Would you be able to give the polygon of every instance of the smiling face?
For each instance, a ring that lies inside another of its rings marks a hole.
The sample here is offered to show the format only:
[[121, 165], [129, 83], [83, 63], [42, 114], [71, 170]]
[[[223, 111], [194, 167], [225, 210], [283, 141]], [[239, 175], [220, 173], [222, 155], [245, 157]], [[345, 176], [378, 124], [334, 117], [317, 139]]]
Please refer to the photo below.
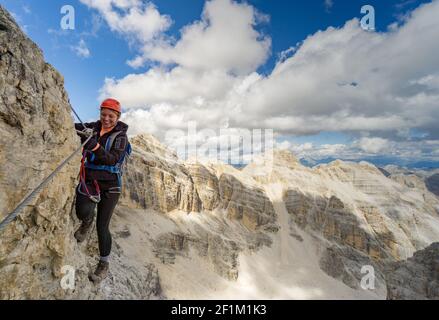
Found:
[[102, 108], [100, 114], [100, 120], [102, 124], [102, 128], [107, 129], [114, 127], [117, 123], [118, 120], [120, 116], [117, 112], [106, 108]]

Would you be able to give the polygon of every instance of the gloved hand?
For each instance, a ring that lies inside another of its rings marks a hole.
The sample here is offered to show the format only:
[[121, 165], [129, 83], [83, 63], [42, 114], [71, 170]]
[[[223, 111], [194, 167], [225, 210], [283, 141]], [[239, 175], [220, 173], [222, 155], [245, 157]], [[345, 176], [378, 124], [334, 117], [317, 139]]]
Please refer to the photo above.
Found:
[[98, 142], [97, 138], [98, 137], [94, 136], [85, 144], [84, 149], [85, 150], [90, 150], [90, 151], [94, 149], [97, 146]]
[[91, 128], [87, 128], [81, 131], [87, 136], [87, 137], [94, 134], [94, 130]]
[[79, 136], [81, 140], [81, 144], [82, 144], [86, 141], [89, 136], [94, 134], [94, 133], [93, 129], [89, 128], [87, 128], [81, 131], [76, 131], [78, 136]]

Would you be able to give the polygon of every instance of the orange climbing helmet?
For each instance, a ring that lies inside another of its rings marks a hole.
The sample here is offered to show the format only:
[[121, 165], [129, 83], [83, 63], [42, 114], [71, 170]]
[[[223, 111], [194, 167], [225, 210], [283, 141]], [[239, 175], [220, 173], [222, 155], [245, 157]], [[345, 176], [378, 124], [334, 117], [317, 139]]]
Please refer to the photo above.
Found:
[[121, 107], [120, 102], [114, 99], [110, 98], [105, 100], [101, 103], [100, 109], [105, 108], [116, 111], [116, 112], [121, 113]]

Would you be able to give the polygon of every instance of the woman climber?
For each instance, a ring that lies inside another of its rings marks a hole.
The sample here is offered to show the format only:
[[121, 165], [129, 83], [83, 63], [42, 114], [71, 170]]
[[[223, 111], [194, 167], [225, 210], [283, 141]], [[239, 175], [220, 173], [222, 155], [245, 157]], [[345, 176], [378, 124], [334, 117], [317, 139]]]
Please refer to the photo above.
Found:
[[120, 103], [114, 99], [107, 99], [100, 105], [100, 121], [85, 124], [86, 130], [82, 123], [74, 124], [83, 144], [91, 136], [90, 140], [84, 145], [80, 174], [80, 181], [76, 190], [76, 201], [75, 205], [77, 217], [82, 221], [81, 225], [74, 235], [79, 244], [84, 241], [93, 223], [95, 207], [97, 207], [97, 219], [96, 224], [97, 230], [100, 259], [95, 271], [89, 274], [90, 281], [98, 283], [107, 277], [109, 269], [109, 260], [112, 242], [109, 226], [112, 215], [121, 194], [121, 170], [125, 156], [131, 151], [127, 135], [128, 125], [120, 121], [121, 111]]

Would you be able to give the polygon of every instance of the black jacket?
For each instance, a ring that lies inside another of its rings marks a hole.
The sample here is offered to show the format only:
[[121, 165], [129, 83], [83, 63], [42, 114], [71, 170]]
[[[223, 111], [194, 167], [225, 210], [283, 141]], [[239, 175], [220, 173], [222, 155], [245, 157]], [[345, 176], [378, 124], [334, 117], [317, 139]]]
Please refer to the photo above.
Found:
[[[111, 166], [116, 164], [120, 160], [124, 153], [128, 142], [127, 132], [128, 128], [128, 125], [120, 121], [118, 121], [115, 127], [111, 131], [106, 133], [102, 136], [99, 135], [102, 127], [101, 121], [96, 121], [98, 122], [85, 123], [86, 127], [91, 128], [96, 132], [97, 132], [98, 142], [100, 146], [96, 151], [92, 152], [94, 155], [94, 160], [90, 163], [97, 165], [106, 165]], [[86, 168], [86, 182], [97, 180], [102, 190], [118, 186], [118, 180], [116, 174], [105, 171], [95, 170]], [[107, 140], [113, 133], [118, 131], [122, 131], [115, 140], [109, 152], [105, 151], [105, 145]], [[75, 129], [81, 131], [84, 129], [81, 123], [75, 123]], [[89, 162], [92, 158], [90, 153], [87, 158]]]

